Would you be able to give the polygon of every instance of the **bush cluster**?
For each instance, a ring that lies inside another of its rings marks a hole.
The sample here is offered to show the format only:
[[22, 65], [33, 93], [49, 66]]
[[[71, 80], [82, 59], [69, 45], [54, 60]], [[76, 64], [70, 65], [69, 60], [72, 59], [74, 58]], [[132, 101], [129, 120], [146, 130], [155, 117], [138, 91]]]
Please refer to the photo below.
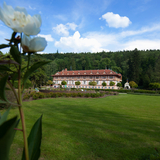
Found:
[[[30, 98], [31, 96], [34, 100], [39, 99], [46, 98], [50, 98], [65, 97], [88, 97], [86, 98], [90, 97], [94, 98], [101, 97], [105, 95], [105, 92], [89, 93], [79, 93], [81, 92], [75, 93], [70, 93], [54, 92], [45, 93], [39, 92], [30, 92], [32, 93], [27, 92], [23, 97], [23, 100], [26, 100]], [[112, 94], [113, 95], [111, 91], [110, 94]]]

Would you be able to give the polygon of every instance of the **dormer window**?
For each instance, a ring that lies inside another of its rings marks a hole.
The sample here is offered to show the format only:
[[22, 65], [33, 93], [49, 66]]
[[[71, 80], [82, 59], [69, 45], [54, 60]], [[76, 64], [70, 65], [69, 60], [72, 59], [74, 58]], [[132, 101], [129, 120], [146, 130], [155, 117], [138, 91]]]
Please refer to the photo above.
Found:
[[69, 75], [69, 73], [66, 74]]
[[103, 72], [103, 74], [106, 74], [106, 72]]

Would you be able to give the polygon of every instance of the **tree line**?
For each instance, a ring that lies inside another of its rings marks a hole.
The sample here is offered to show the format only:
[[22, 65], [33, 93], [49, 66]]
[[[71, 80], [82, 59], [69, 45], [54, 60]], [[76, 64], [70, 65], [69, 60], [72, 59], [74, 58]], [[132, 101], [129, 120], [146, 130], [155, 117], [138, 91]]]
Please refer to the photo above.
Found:
[[[63, 69], [67, 68], [67, 70], [83, 70], [106, 69], [110, 69], [118, 73], [122, 73], [122, 84], [124, 84], [127, 80], [130, 81], [134, 81], [139, 87], [140, 88], [145, 88], [145, 89], [149, 88], [149, 84], [152, 83], [156, 82], [160, 83], [160, 50], [140, 50], [134, 49], [136, 50], [128, 51], [106, 52], [104, 51], [96, 53], [89, 53], [91, 52], [83, 53], [67, 53], [61, 54], [57, 52], [58, 53], [40, 54], [35, 54], [31, 56], [31, 64], [36, 62], [40, 60], [51, 60], [52, 62], [34, 72], [30, 78], [30, 81], [35, 85], [41, 85], [46, 84], [47, 80], [52, 80], [52, 76], [50, 76], [54, 74], [58, 71], [62, 71]], [[24, 62], [28, 63], [27, 62], [27, 60], [25, 56], [24, 55]]]

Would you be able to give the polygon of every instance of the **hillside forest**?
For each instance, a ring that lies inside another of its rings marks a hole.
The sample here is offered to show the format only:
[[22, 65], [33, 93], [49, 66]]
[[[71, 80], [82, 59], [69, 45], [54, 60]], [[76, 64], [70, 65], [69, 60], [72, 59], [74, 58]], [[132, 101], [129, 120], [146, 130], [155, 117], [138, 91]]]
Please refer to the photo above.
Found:
[[[30, 76], [30, 80], [34, 86], [36, 86], [45, 85], [48, 80], [52, 80], [52, 75], [59, 71], [63, 70], [63, 69], [67, 68], [67, 70], [83, 70], [106, 69], [110, 69], [118, 73], [122, 73], [122, 86], [127, 80], [129, 81], [133, 81], [137, 83], [140, 89], [141, 88], [148, 89], [150, 83], [155, 82], [156, 82], [160, 83], [160, 50], [140, 50], [134, 49], [136, 50], [128, 51], [106, 52], [104, 51], [96, 53], [63, 53], [63, 54], [56, 52], [58, 53], [40, 54], [35, 54], [31, 56], [31, 65], [36, 62], [40, 60], [51, 60], [51, 63], [48, 64], [40, 68], [36, 71]], [[27, 60], [25, 55], [24, 54], [23, 63], [23, 64], [27, 63]], [[6, 57], [8, 55], [1, 52], [0, 51], [0, 55], [2, 55]]]

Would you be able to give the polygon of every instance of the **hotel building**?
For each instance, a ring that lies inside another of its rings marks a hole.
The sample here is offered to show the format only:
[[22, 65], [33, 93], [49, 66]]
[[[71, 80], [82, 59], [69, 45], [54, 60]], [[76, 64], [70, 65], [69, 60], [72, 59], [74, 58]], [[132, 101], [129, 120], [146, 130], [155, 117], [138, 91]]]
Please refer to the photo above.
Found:
[[[66, 81], [67, 83], [67, 85], [64, 85], [61, 87], [66, 88], [90, 88], [107, 89], [118, 89], [117, 84], [118, 83], [122, 81], [122, 75], [117, 73], [113, 71], [108, 69], [98, 70], [79, 70], [67, 71], [67, 69], [61, 71], [56, 73], [57, 74], [52, 75], [54, 84], [53, 86], [56, 87], [61, 84], [62, 81]], [[92, 82], [90, 81], [94, 81], [98, 84], [95, 86], [93, 86], [89, 85], [89, 82]], [[110, 86], [110, 81], [112, 81], [116, 84], [114, 86]], [[75, 83], [76, 81], [80, 81], [80, 85], [75, 85]], [[103, 81], [104, 82], [106, 83], [106, 86], [102, 86]]]

